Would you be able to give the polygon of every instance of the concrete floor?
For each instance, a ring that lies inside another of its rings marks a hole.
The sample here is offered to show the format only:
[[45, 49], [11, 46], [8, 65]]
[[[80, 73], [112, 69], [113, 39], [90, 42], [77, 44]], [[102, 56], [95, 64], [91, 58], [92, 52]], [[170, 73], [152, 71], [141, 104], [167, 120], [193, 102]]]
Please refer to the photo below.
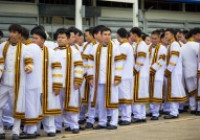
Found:
[[78, 134], [72, 134], [68, 132], [67, 133], [63, 131], [63, 133], [56, 136], [57, 137], [49, 138], [45, 137], [45, 133], [44, 135], [36, 139], [41, 140], [200, 140], [200, 116], [196, 116], [188, 114], [181, 114], [179, 119], [171, 120], [165, 120], [161, 117], [159, 121], [150, 121], [148, 117], [148, 123], [138, 124], [132, 124], [134, 125], [120, 127], [116, 130], [86, 130], [82, 131]]

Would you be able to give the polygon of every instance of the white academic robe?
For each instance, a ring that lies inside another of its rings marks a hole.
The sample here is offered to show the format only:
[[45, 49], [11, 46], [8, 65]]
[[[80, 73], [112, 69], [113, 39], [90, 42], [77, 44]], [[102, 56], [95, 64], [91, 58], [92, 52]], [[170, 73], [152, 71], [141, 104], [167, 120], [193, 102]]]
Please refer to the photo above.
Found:
[[[97, 47], [93, 47], [93, 48], [90, 55], [89, 63], [92, 67], [92, 68], [88, 70], [88, 78], [89, 80], [93, 79], [94, 83], [94, 85], [91, 92], [91, 98], [90, 96], [91, 105], [92, 107], [96, 107], [97, 103], [97, 89], [99, 84], [105, 84], [105, 108], [110, 109], [114, 109], [118, 108], [118, 86], [114, 86], [114, 80], [122, 81], [121, 80], [121, 70], [117, 68], [123, 67], [122, 66], [122, 57], [119, 50], [119, 47], [114, 44], [115, 43], [110, 42], [107, 47], [103, 47], [100, 43]], [[107, 73], [111, 73], [112, 74], [107, 74]]]
[[162, 45], [158, 44], [158, 45], [154, 47], [150, 46], [151, 63], [150, 74], [150, 93], [150, 102], [155, 103], [162, 103], [163, 101], [163, 89], [164, 77], [164, 73], [166, 66], [166, 62], [167, 48]]
[[57, 47], [57, 43], [56, 43], [52, 41], [47, 41], [47, 39], [44, 43], [44, 45], [48, 47], [49, 48], [53, 49]]
[[[132, 46], [127, 42], [124, 42], [119, 46], [120, 52], [123, 57], [123, 65], [121, 69], [122, 69], [122, 80], [120, 84], [119, 85], [119, 104], [132, 104], [133, 100], [133, 81], [134, 77], [133, 70], [135, 64], [134, 55], [134, 50]], [[121, 94], [120, 92], [121, 90]]]
[[1, 80], [0, 87], [1, 88], [5, 86], [9, 87], [13, 87], [14, 91], [13, 115], [13, 117], [17, 119], [21, 119], [25, 117], [25, 71], [24, 72], [25, 66], [30, 66], [33, 64], [28, 60], [32, 59], [31, 56], [31, 52], [28, 51], [26, 46], [23, 44], [19, 42], [17, 45], [18, 46], [12, 46], [9, 42], [5, 42], [0, 45], [0, 76]]
[[191, 41], [189, 41], [181, 47], [182, 64], [183, 66], [183, 75], [186, 86], [186, 88], [189, 94], [189, 96], [192, 96], [197, 94], [197, 75], [198, 63], [198, 59], [199, 43]]
[[[200, 43], [199, 45], [198, 58], [198, 66], [197, 79], [197, 87], [198, 93], [196, 99], [198, 102], [199, 105], [200, 97], [200, 84], [199, 86], [200, 82]], [[198, 108], [199, 110], [199, 107]]]
[[135, 50], [135, 60], [136, 62], [134, 68], [134, 75], [135, 73], [134, 82], [134, 103], [145, 103], [149, 101], [149, 74], [150, 62], [149, 58], [148, 47], [144, 41], [141, 41], [136, 45]]
[[83, 67], [83, 63], [80, 52], [74, 48], [69, 46], [64, 49], [60, 49], [58, 46], [55, 50], [56, 56], [59, 57], [60, 61], [61, 61], [63, 78], [62, 81], [64, 90], [62, 91], [65, 92], [60, 94], [64, 94], [65, 99], [64, 100], [64, 105], [63, 107], [64, 111], [72, 113], [79, 113], [80, 109], [80, 101], [81, 103], [80, 91], [79, 89], [75, 90], [74, 85], [74, 83], [81, 85], [83, 80], [83, 72], [84, 74]]
[[182, 57], [180, 53], [180, 46], [178, 42], [174, 41], [168, 48], [167, 57], [167, 63], [165, 75], [166, 77], [166, 82], [168, 82], [164, 85], [166, 86], [165, 88], [167, 95], [167, 102], [185, 102], [187, 99], [186, 95], [182, 82]]

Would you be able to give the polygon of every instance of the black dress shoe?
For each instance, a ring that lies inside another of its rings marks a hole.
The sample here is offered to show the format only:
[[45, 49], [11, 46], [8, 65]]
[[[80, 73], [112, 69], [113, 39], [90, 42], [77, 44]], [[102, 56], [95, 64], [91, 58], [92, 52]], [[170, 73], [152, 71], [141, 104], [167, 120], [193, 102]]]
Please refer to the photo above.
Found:
[[178, 115], [176, 116], [172, 115], [171, 115], [164, 116], [164, 119], [175, 119], [179, 117]]
[[72, 133], [74, 134], [78, 134], [79, 133], [79, 129], [72, 129]]
[[20, 139], [33, 139], [37, 138], [37, 135], [35, 134], [24, 134], [26, 133], [22, 134], [22, 136], [20, 133]]
[[59, 134], [61, 133], [61, 130], [56, 130], [56, 133]]
[[20, 135], [14, 134], [12, 136], [12, 140], [19, 140], [20, 139], [19, 136]]
[[148, 113], [147, 112], [146, 117], [152, 117], [152, 113]]
[[85, 127], [81, 126], [79, 126], [79, 130], [85, 130]]
[[97, 126], [92, 129], [98, 130], [108, 128], [105, 126], [97, 125]]
[[125, 121], [121, 120], [121, 123], [119, 125], [123, 126], [130, 125], [132, 123], [129, 121]]
[[199, 116], [200, 116], [200, 111], [196, 111], [196, 115]]
[[192, 110], [191, 112], [190, 110], [190, 114], [191, 114], [195, 115], [197, 111], [196, 110]]
[[141, 123], [146, 122], [146, 119], [141, 119], [133, 118], [131, 122], [134, 123]]
[[112, 125], [110, 125], [108, 126], [107, 127], [108, 130], [113, 130], [117, 129], [117, 126]]
[[120, 126], [122, 122], [122, 120], [119, 120], [118, 123]]
[[56, 134], [52, 132], [47, 134], [49, 138], [50, 137], [55, 137], [56, 135]]
[[164, 112], [163, 110], [162, 115], [169, 115], [169, 112], [165, 111]]
[[3, 134], [0, 134], [0, 140], [6, 139], [5, 138], [5, 133], [1, 133]]
[[153, 116], [152, 116], [151, 120], [159, 120], [159, 117]]
[[70, 127], [65, 128], [65, 131], [69, 131], [67, 132], [72, 131]]
[[95, 121], [98, 122], [99, 120], [99, 118], [97, 117], [95, 117]]
[[77, 122], [81, 125], [85, 124], [86, 120], [84, 119], [85, 120], [80, 120]]
[[93, 124], [88, 122], [87, 123], [85, 127], [87, 129], [92, 129], [93, 128]]

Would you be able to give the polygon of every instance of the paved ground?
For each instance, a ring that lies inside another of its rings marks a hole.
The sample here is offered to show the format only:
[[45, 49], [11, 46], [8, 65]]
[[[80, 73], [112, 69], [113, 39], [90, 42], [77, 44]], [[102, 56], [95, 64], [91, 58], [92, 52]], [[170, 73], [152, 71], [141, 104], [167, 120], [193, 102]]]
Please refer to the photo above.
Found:
[[64, 132], [60, 134], [53, 138], [49, 138], [45, 137], [44, 138], [45, 134], [41, 137], [37, 139], [40, 140], [91, 140], [200, 140], [200, 116], [196, 116], [188, 114], [182, 114], [179, 119], [171, 120], [163, 120], [161, 117], [159, 121], [150, 121], [149, 119], [147, 123], [130, 125], [131, 126], [120, 127], [116, 130], [88, 130], [82, 131], [78, 134], [72, 134], [68, 132]]

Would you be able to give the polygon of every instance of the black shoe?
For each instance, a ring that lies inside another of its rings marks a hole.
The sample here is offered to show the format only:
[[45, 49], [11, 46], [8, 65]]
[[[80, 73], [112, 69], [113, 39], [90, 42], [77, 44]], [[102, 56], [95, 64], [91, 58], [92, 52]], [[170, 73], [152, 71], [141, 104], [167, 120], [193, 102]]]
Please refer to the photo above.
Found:
[[196, 115], [199, 116], [200, 116], [200, 111], [196, 111]]
[[0, 140], [6, 139], [5, 138], [5, 133], [1, 133], [3, 134], [0, 134]]
[[56, 134], [52, 132], [53, 133], [49, 133], [47, 134], [48, 136], [49, 137], [55, 137], [56, 135]]
[[183, 108], [185, 109], [179, 109], [179, 113], [183, 113], [187, 112], [187, 109]]
[[92, 129], [93, 128], [93, 124], [88, 122], [87, 123], [85, 127], [85, 129]]
[[37, 138], [37, 135], [35, 134], [27, 134], [23, 133], [25, 134], [20, 134], [20, 139], [33, 139]]
[[169, 115], [169, 112], [165, 111], [164, 112], [163, 110], [162, 115]]
[[153, 116], [152, 116], [151, 120], [159, 120], [159, 117]]
[[12, 136], [12, 140], [19, 140], [19, 136], [17, 134], [13, 134]]
[[133, 118], [131, 122], [134, 123], [141, 123], [146, 122], [146, 119], [141, 119]]
[[172, 115], [168, 115], [163, 117], [165, 119], [174, 119], [179, 118], [178, 114], [177, 116]]
[[130, 125], [132, 123], [128, 121], [124, 121], [122, 119], [119, 125], [123, 126]]
[[56, 130], [56, 133], [59, 134], [61, 133], [61, 130]]
[[85, 124], [86, 120], [84, 119], [85, 120], [80, 120], [77, 122], [81, 125]]
[[72, 133], [74, 134], [78, 134], [79, 133], [79, 129], [72, 129]]
[[152, 117], [152, 113], [148, 113], [147, 112], [146, 117]]
[[97, 125], [97, 126], [93, 128], [93, 129], [97, 130], [104, 129], [108, 128], [105, 126]]
[[112, 125], [110, 125], [108, 126], [107, 127], [108, 130], [113, 130], [117, 129], [117, 126]]
[[107, 122], [110, 122], [111, 120], [111, 116], [107, 116]]
[[122, 122], [122, 120], [119, 120], [118, 123], [120, 126]]
[[72, 130], [70, 129], [72, 128], [69, 127], [65, 128], [65, 131], [69, 131], [68, 132]]
[[191, 112], [189, 113], [194, 115], [198, 112], [196, 110], [192, 110], [193, 111], [189, 111]]
[[95, 121], [98, 122], [99, 120], [99, 118], [97, 117], [95, 117]]

